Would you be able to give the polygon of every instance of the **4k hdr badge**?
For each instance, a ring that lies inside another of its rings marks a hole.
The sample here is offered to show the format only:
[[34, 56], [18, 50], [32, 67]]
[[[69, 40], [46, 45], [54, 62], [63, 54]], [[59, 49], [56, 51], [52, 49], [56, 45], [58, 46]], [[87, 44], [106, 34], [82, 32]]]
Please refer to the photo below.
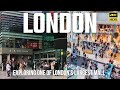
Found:
[[117, 13], [111, 12], [113, 13], [109, 13], [109, 22], [118, 22], [118, 13]]

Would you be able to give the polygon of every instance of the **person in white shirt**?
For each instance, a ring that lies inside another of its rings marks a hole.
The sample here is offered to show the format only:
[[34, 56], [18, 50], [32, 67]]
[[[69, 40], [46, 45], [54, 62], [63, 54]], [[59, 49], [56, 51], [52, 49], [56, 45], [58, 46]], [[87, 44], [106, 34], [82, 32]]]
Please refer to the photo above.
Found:
[[77, 65], [75, 69], [77, 70], [80, 70], [80, 67], [78, 66]]
[[51, 70], [54, 70], [54, 62], [51, 62]]
[[7, 75], [9, 78], [10, 75], [11, 67], [10, 63], [7, 63], [6, 66]]

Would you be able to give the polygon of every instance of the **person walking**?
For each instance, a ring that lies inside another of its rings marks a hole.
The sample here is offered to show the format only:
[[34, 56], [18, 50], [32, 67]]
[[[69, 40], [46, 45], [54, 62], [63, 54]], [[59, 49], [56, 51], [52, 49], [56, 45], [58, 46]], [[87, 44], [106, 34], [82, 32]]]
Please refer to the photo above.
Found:
[[64, 70], [67, 70], [67, 64], [64, 65]]
[[11, 66], [8, 60], [6, 64], [6, 70], [8, 78], [9, 77], [11, 72]]
[[50, 67], [51, 65], [51, 70], [54, 70], [54, 62], [51, 62]]
[[113, 55], [113, 54], [112, 52], [111, 55], [111, 59]]
[[22, 61], [19, 63], [19, 70], [23, 72], [24, 70], [24, 65]]
[[97, 59], [97, 52], [95, 55], [95, 59]]
[[50, 67], [52, 71], [51, 75], [52, 73], [53, 75], [54, 69], [54, 62], [52, 62], [50, 63]]
[[[31, 65], [32, 69], [33, 71], [34, 69], [34, 63], [33, 61]], [[41, 67], [42, 69], [43, 67], [43, 62]]]
[[17, 61], [16, 66], [16, 70], [19, 70], [19, 61]]
[[27, 66], [27, 62], [23, 61], [23, 68], [25, 69]]
[[15, 65], [14, 70], [19, 70], [19, 62], [17, 61], [15, 61]]

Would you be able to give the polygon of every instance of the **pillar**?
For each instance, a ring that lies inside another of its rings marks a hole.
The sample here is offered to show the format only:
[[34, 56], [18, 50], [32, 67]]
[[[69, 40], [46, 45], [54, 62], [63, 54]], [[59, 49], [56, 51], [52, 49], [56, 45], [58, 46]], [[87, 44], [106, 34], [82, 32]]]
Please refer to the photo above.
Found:
[[0, 55], [0, 64], [2, 64], [2, 55]]
[[10, 54], [7, 55], [7, 60], [10, 60]]
[[48, 57], [49, 59], [49, 53], [47, 53], [47, 64], [49, 62]]
[[[73, 53], [73, 30], [72, 29], [73, 29], [72, 25], [73, 27], [72, 23], [71, 24], [71, 53]], [[72, 18], [73, 17], [72, 14], [73, 16], [73, 11], [70, 11], [71, 17]], [[71, 19], [71, 22], [74, 20], [72, 19]]]
[[78, 42], [78, 36], [75, 36], [75, 46], [77, 46]]

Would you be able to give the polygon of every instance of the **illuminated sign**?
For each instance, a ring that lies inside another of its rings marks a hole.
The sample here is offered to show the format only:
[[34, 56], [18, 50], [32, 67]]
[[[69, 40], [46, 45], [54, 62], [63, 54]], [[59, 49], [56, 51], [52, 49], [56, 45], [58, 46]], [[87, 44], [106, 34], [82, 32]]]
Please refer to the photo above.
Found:
[[61, 56], [62, 55], [65, 53], [61, 52]]
[[28, 48], [33, 49], [41, 49], [42, 47], [42, 42], [38, 42], [33, 41], [29, 42], [28, 47]]

